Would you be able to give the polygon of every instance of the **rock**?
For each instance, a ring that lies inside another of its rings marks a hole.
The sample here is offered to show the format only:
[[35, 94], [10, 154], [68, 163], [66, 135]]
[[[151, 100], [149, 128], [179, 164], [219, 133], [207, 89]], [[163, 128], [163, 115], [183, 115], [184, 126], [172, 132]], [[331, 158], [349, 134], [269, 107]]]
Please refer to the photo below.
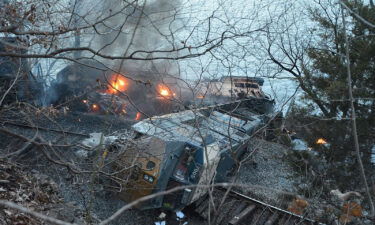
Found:
[[78, 149], [80, 150], [75, 151], [75, 155], [81, 158], [87, 158], [89, 154], [89, 152], [83, 149]]
[[90, 138], [84, 139], [81, 143], [86, 146], [92, 148], [94, 148], [100, 145], [102, 138], [102, 136], [104, 141], [104, 137], [103, 133], [90, 133]]

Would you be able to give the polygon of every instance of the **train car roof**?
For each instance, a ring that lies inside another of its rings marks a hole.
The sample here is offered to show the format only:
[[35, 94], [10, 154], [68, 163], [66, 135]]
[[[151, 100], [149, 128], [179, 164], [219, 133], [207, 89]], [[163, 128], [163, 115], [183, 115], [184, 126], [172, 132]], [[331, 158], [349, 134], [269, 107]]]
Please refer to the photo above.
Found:
[[220, 78], [220, 81], [223, 82], [227, 81], [230, 80], [228, 81], [239, 79], [248, 81], [257, 83], [261, 86], [263, 86], [264, 82], [264, 79], [259, 77], [255, 77], [241, 76], [224, 76]]
[[260, 120], [260, 115], [252, 114], [248, 118], [244, 117], [240, 118], [226, 113], [219, 109], [211, 108], [204, 108], [199, 110], [190, 110], [159, 116], [152, 117], [139, 122], [133, 125], [132, 128], [136, 131], [143, 134], [157, 137], [167, 141], [180, 141], [189, 142], [196, 145], [203, 146], [216, 142], [223, 149], [237, 144], [250, 139], [245, 129], [248, 129], [249, 121]]

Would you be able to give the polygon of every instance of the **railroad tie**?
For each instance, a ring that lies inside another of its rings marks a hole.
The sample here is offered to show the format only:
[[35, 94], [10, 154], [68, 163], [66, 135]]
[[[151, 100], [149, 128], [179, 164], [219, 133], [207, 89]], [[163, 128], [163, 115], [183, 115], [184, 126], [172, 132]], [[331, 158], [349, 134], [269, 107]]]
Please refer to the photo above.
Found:
[[207, 194], [202, 196], [195, 202], [195, 208], [199, 207], [204, 201], [207, 201], [208, 195]]
[[[201, 216], [206, 219], [210, 218], [208, 217], [212, 215], [214, 211], [214, 207], [216, 207], [216, 205], [213, 205], [212, 202], [209, 201], [209, 206], [208, 204], [206, 208], [201, 214]], [[211, 219], [212, 221], [212, 218]]]
[[[240, 202], [237, 200], [233, 201], [231, 201], [227, 203], [224, 203], [222, 207], [217, 211], [219, 211], [217, 216], [216, 223], [217, 225], [228, 223], [228, 214], [231, 215], [237, 215], [248, 205], [244, 202]], [[220, 213], [220, 211], [229, 212], [227, 213]], [[239, 209], [241, 210], [237, 212], [235, 211]], [[237, 206], [239, 207], [235, 208], [233, 208]], [[233, 213], [234, 212], [236, 213]]]
[[[245, 208], [249, 206], [249, 203], [246, 201], [240, 201], [238, 205], [235, 209], [232, 210], [231, 215], [238, 216]], [[223, 216], [228, 216], [226, 215], [222, 214], [224, 215], [220, 215]]]
[[243, 211], [249, 204], [249, 202], [243, 201], [241, 201], [238, 206], [233, 212], [234, 215], [237, 215]]
[[269, 218], [266, 222], [265, 225], [273, 225], [275, 223], [279, 216], [279, 213], [278, 212], [274, 212], [272, 216], [270, 217]]
[[[207, 198], [199, 204], [196, 204], [195, 211], [200, 214], [200, 216], [206, 219], [211, 215], [210, 221], [218, 225], [224, 225], [228, 224], [233, 225], [238, 225], [242, 224], [251, 225], [311, 225], [317, 222], [291, 213], [282, 209], [268, 204], [253, 198], [231, 190], [227, 200], [225, 198], [225, 203], [215, 213], [212, 206], [208, 211], [209, 202], [210, 198]], [[217, 207], [222, 202], [222, 197], [227, 190], [215, 189], [213, 201]]]
[[258, 208], [254, 213], [250, 224], [253, 225], [259, 225], [259, 223], [258, 223], [261, 217], [264, 210], [260, 208]]
[[265, 224], [267, 220], [270, 216], [270, 211], [266, 208], [265, 208], [260, 215], [257, 223], [255, 224], [259, 225], [257, 224], [261, 225]]
[[199, 215], [203, 215], [201, 214], [208, 208], [209, 200], [205, 200], [207, 201], [203, 201], [195, 210], [195, 213], [196, 211]]
[[292, 221], [292, 216], [287, 214], [285, 214], [279, 221], [278, 225], [290, 225], [294, 224]]
[[241, 213], [235, 216], [230, 220], [229, 224], [232, 225], [236, 225], [238, 224], [256, 208], [255, 205], [248, 205]]

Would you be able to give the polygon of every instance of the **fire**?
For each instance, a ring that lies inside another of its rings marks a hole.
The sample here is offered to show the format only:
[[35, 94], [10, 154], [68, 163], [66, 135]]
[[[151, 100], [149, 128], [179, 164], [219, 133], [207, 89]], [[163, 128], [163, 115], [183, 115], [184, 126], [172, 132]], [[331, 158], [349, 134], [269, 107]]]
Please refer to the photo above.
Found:
[[198, 95], [197, 98], [199, 99], [203, 99], [205, 97], [202, 95]]
[[99, 110], [99, 106], [96, 104], [94, 104], [91, 106], [93, 111], [95, 111]]
[[138, 112], [136, 114], [135, 120], [140, 120], [141, 116], [141, 114], [142, 113]]
[[88, 100], [82, 100], [83, 103], [86, 104], [88, 103]]
[[319, 138], [316, 142], [316, 144], [318, 144], [322, 145], [327, 144], [326, 140], [322, 138]]
[[161, 89], [160, 92], [161, 95], [164, 96], [169, 96], [169, 91], [166, 89]]
[[125, 78], [122, 75], [116, 74], [112, 76], [109, 82], [107, 93], [112, 94], [116, 94], [118, 92], [122, 92], [126, 90], [127, 86], [127, 82]]
[[163, 85], [159, 85], [159, 94], [163, 97], [169, 97], [171, 95], [171, 91], [170, 90], [167, 86]]

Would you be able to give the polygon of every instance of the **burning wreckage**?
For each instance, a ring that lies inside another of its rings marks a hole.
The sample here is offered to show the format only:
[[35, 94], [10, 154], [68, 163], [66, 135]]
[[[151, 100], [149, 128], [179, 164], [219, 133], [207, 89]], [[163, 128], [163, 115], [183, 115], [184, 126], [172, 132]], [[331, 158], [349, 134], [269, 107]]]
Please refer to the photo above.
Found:
[[[126, 149], [121, 157], [116, 159], [115, 165], [116, 171], [123, 171], [117, 176], [126, 181], [119, 197], [128, 203], [141, 197], [180, 186], [189, 185], [208, 185], [214, 182], [225, 182], [230, 174], [234, 170], [236, 163], [246, 153], [247, 145], [251, 135], [265, 124], [269, 118], [267, 115], [250, 111], [253, 103], [251, 99], [224, 104], [153, 117], [139, 122], [132, 126], [135, 133], [134, 144]], [[138, 206], [143, 209], [152, 208], [163, 208], [173, 210], [181, 209], [205, 195], [207, 188], [187, 188], [171, 194], [157, 197], [148, 202], [144, 203]]]
[[86, 60], [83, 65], [73, 64], [66, 67], [58, 73], [56, 79], [50, 86], [45, 102], [46, 105], [62, 106], [63, 105], [74, 111], [93, 113], [95, 114], [118, 115], [131, 120], [139, 120], [141, 117], [164, 114], [169, 112], [178, 104], [173, 104], [173, 100], [177, 98], [176, 93], [179, 90], [172, 90], [171, 87], [175, 87], [176, 79], [160, 76], [155, 76], [153, 71], [127, 71], [127, 74], [137, 74], [135, 75], [124, 76], [120, 74], [114, 73], [100, 64]]
[[[240, 77], [223, 77], [219, 80], [207, 80], [191, 85], [196, 87], [193, 92], [175, 77], [162, 75], [155, 70], [149, 71], [126, 71], [127, 77], [120, 74], [114, 73], [101, 65], [97, 63], [85, 60], [84, 65], [76, 64], [69, 65], [59, 72], [55, 81], [51, 84], [44, 100], [44, 105], [67, 106], [70, 110], [100, 114], [108, 114], [121, 115], [125, 118], [133, 120], [139, 120], [142, 118], [174, 112], [188, 109], [193, 105], [211, 105], [222, 103], [230, 102], [236, 99], [250, 98], [269, 101], [271, 100], [262, 92], [261, 87], [264, 81], [260, 78]], [[255, 109], [262, 113], [271, 111], [272, 104], [266, 103], [256, 104], [256, 107], [263, 107], [263, 109]]]
[[[119, 145], [115, 137], [107, 146], [106, 160], [112, 164], [111, 168], [116, 174], [116, 182], [118, 186], [119, 197], [126, 202], [131, 202], [145, 196], [178, 187], [197, 185], [197, 188], [186, 188], [170, 194], [158, 196], [148, 201], [140, 203], [136, 207], [143, 209], [161, 208], [169, 210], [179, 210], [194, 202], [207, 193], [207, 189], [201, 187], [217, 182], [227, 182], [238, 163], [247, 152], [247, 144], [252, 136], [269, 122], [273, 117], [273, 101], [264, 95], [260, 88], [262, 84], [262, 79], [250, 79], [240, 78], [244, 81], [253, 83], [258, 80], [257, 91], [261, 96], [246, 95], [246, 98], [236, 100], [229, 103], [211, 105], [148, 118], [138, 122], [131, 127], [133, 134]], [[111, 152], [118, 153], [111, 156]], [[245, 84], [242, 88], [246, 88]]]
[[[273, 118], [273, 101], [262, 92], [263, 80], [259, 78], [237, 77], [224, 77], [219, 80], [203, 82], [197, 86], [199, 90], [195, 96], [190, 96], [188, 101], [180, 101], [176, 105], [174, 99], [181, 99], [183, 90], [178, 90], [174, 84], [175, 80], [161, 79], [162, 80], [150, 79], [149, 72], [137, 75], [136, 79], [126, 78], [118, 74], [110, 74], [105, 68], [96, 69], [100, 66], [84, 63], [91, 66], [73, 65], [65, 67], [57, 76], [56, 81], [52, 82], [44, 98], [40, 100], [44, 105], [67, 106], [73, 111], [87, 113], [96, 113], [121, 115], [124, 119], [139, 120], [148, 116], [131, 127], [132, 135], [126, 137], [125, 144], [118, 144], [121, 135], [106, 139], [106, 150], [103, 156], [111, 164], [110, 168], [115, 171], [119, 197], [127, 203], [148, 195], [180, 186], [191, 185], [207, 185], [216, 182], [225, 182], [247, 150], [247, 144], [251, 136]], [[145, 202], [140, 203], [138, 207], [142, 209], [161, 208], [172, 210], [182, 209], [206, 194], [206, 189], [197, 187], [178, 191], [167, 195], [162, 195]]]

